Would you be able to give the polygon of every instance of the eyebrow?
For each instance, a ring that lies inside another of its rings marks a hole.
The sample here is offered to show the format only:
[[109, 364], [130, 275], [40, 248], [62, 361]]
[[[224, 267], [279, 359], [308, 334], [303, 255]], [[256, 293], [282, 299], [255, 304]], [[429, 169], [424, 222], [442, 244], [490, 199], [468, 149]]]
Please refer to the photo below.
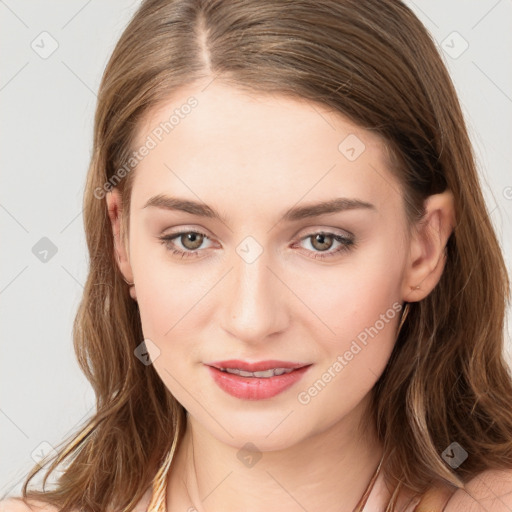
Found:
[[[290, 222], [322, 215], [357, 209], [364, 209], [376, 211], [375, 205], [358, 199], [350, 198], [336, 198], [334, 199], [315, 203], [311, 203], [303, 206], [295, 206], [287, 210], [282, 217], [283, 221]], [[159, 194], [150, 198], [142, 208], [153, 207], [169, 210], [173, 210], [182, 211], [194, 215], [219, 220], [227, 224], [226, 218], [213, 208], [203, 203], [175, 197], [166, 196], [162, 194]]]

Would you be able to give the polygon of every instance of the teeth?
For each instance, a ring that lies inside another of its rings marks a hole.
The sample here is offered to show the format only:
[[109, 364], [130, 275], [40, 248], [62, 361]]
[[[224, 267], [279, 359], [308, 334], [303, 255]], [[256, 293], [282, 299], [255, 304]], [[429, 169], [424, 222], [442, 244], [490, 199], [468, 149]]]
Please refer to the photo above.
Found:
[[235, 374], [244, 377], [270, 378], [270, 377], [282, 375], [282, 374], [289, 373], [293, 371], [293, 369], [282, 368], [268, 369], [270, 370], [251, 372], [237, 369], [227, 368], [222, 368], [220, 370], [231, 374]]

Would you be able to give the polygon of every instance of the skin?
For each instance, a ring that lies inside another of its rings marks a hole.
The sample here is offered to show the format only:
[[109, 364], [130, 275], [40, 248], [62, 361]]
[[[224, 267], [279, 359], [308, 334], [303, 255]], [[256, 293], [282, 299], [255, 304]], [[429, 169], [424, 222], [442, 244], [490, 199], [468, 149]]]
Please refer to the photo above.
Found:
[[[307, 405], [298, 402], [297, 394], [308, 389], [350, 347], [353, 340], [397, 303], [420, 301], [438, 284], [445, 263], [445, 246], [454, 225], [453, 196], [448, 192], [429, 197], [424, 222], [408, 234], [400, 186], [387, 167], [385, 144], [379, 137], [320, 105], [279, 95], [249, 94], [216, 80], [205, 89], [206, 82], [186, 87], [144, 118], [137, 133], [136, 147], [144, 142], [153, 129], [193, 94], [199, 103], [136, 167], [130, 206], [129, 233], [122, 232], [123, 205], [117, 188], [106, 196], [120, 270], [127, 281], [133, 282], [132, 295], [139, 305], [144, 335], [159, 351], [149, 348], [156, 372], [188, 413], [186, 434], [175, 457], [168, 484], [168, 510], [221, 511], [225, 512], [273, 510], [296, 512], [303, 510], [340, 511], [354, 508], [380, 461], [382, 450], [373, 427], [363, 434], [358, 429], [373, 386], [383, 372], [394, 345], [400, 314], [396, 314]], [[232, 358], [253, 361], [276, 359], [313, 364], [301, 381], [274, 398], [257, 401], [236, 399], [216, 386], [204, 363]], [[355, 209], [291, 222], [279, 220], [288, 208], [338, 197], [356, 198], [374, 205], [374, 209]], [[226, 216], [226, 222], [143, 205], [158, 193], [206, 203]], [[180, 236], [164, 245], [158, 237], [183, 230], [206, 233], [197, 258], [172, 255], [170, 247], [190, 251], [193, 243]], [[355, 238], [355, 245], [335, 254], [341, 243], [328, 238], [323, 253], [310, 235], [323, 231]], [[349, 134], [356, 134], [366, 149], [352, 162], [337, 147]], [[236, 250], [248, 235], [255, 239], [263, 251], [253, 263], [247, 263]], [[236, 455], [250, 441], [262, 457], [249, 468]], [[321, 260], [314, 255], [330, 252], [332, 257]]]

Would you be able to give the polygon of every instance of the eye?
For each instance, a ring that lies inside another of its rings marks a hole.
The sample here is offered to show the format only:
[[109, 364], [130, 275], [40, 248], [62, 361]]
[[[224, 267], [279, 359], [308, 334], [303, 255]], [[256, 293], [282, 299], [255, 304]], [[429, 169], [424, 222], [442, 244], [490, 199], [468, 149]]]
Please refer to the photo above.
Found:
[[[330, 232], [321, 231], [321, 232], [312, 233], [302, 238], [300, 241], [309, 241], [309, 245], [314, 249], [307, 251], [313, 253], [310, 257], [317, 259], [323, 259], [333, 257], [343, 252], [351, 250], [355, 245], [354, 239], [349, 237]], [[335, 250], [329, 250], [337, 244], [339, 244]]]
[[[167, 250], [171, 252], [174, 255], [181, 256], [182, 258], [199, 256], [199, 252], [198, 250], [206, 239], [209, 239], [207, 235], [203, 233], [195, 231], [184, 231], [159, 237], [158, 237]], [[175, 239], [179, 242], [183, 248], [176, 247]]]
[[[308, 240], [312, 249], [307, 250], [308, 253], [314, 253], [310, 257], [317, 259], [323, 259], [333, 257], [339, 253], [348, 251], [355, 246], [354, 239], [349, 237], [330, 232], [320, 231], [321, 232], [312, 233], [302, 238], [300, 242]], [[204, 233], [196, 231], [182, 231], [180, 232], [158, 237], [161, 242], [169, 252], [176, 256], [183, 258], [200, 256], [201, 248], [205, 240], [209, 240], [209, 237]], [[329, 250], [333, 247], [338, 247], [334, 250]], [[181, 246], [177, 246], [178, 241]]]

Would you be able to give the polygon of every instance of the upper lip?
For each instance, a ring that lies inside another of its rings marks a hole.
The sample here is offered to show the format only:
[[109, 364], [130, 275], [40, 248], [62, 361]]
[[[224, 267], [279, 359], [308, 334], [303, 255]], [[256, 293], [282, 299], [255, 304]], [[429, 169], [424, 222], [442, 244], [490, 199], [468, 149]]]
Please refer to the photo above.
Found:
[[270, 360], [253, 362], [249, 362], [238, 360], [227, 360], [225, 361], [219, 361], [208, 363], [206, 364], [219, 369], [224, 368], [237, 369], [250, 372], [263, 371], [278, 368], [297, 369], [310, 365], [306, 363], [300, 363], [275, 360]]

